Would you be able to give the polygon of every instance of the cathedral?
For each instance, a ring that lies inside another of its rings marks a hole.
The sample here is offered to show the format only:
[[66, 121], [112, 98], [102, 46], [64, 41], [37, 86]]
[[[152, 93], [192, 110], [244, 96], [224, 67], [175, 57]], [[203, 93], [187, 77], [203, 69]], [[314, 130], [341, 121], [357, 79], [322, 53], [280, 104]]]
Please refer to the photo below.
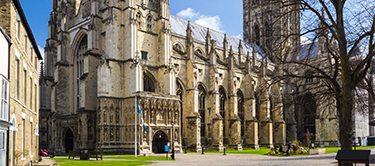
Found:
[[[315, 141], [332, 144], [338, 143], [337, 131], [314, 130], [327, 126], [338, 127], [337, 119], [319, 120], [311, 112], [317, 111], [315, 99], [308, 93], [302, 104], [283, 104], [287, 101], [293, 101], [300, 97], [288, 95], [296, 91], [295, 86], [289, 86], [286, 82], [274, 80], [271, 75], [282, 75], [284, 67], [277, 63], [273, 55], [286, 50], [281, 49], [274, 51], [275, 46], [283, 40], [280, 36], [300, 32], [299, 12], [291, 12], [285, 17], [274, 24], [279, 14], [297, 7], [280, 8], [280, 4], [267, 4], [258, 0], [243, 0], [244, 41], [171, 15], [168, 0], [52, 0], [52, 10], [48, 24], [48, 38], [46, 42], [44, 64], [41, 71], [40, 86], [40, 148], [55, 149], [57, 153], [66, 153], [70, 150], [88, 149], [110, 154], [134, 153], [135, 149], [141, 154], [164, 152], [164, 145], [171, 143], [177, 152], [186, 149], [199, 152], [203, 149], [222, 150], [227, 147], [241, 150], [246, 147], [258, 148], [279, 146], [291, 141], [302, 138], [307, 129], [313, 132]], [[287, 42], [287, 48], [298, 48], [301, 40], [295, 37]], [[135, 118], [136, 98], [142, 111], [145, 128], [139, 115]], [[307, 109], [315, 108], [307, 114], [302, 113]], [[305, 107], [312, 103], [316, 107]], [[138, 131], [135, 136], [135, 127]]]

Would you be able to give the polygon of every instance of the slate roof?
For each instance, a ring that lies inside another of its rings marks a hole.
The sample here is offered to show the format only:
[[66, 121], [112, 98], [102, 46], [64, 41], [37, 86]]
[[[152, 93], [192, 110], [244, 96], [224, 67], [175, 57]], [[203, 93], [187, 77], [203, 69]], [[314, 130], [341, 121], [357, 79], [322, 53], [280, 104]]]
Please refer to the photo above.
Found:
[[312, 42], [314, 43], [310, 43], [297, 46], [293, 48], [292, 49], [290, 53], [291, 55], [291, 61], [297, 61], [297, 57], [299, 53], [299, 60], [306, 60], [316, 58], [318, 57], [318, 50], [319, 52], [318, 43], [316, 42]]
[[[171, 29], [172, 33], [175, 33], [184, 36], [186, 36], [186, 31], [188, 23], [188, 21], [171, 15], [170, 18]], [[207, 29], [208, 28], [191, 22], [190, 24], [192, 31], [192, 37], [197, 40], [202, 41], [206, 41]], [[256, 47], [257, 53], [256, 59], [262, 59], [265, 55], [259, 46], [243, 41], [242, 42], [243, 51], [242, 54], [247, 54], [248, 50], [250, 54], [250, 56], [252, 56], [253, 48]], [[210, 29], [209, 32], [210, 32], [211, 40], [214, 40], [216, 46], [223, 47], [224, 35], [223, 33]], [[234, 51], [238, 52], [238, 49], [239, 43], [241, 39], [227, 35], [228, 47], [228, 51], [231, 45], [233, 50]]]

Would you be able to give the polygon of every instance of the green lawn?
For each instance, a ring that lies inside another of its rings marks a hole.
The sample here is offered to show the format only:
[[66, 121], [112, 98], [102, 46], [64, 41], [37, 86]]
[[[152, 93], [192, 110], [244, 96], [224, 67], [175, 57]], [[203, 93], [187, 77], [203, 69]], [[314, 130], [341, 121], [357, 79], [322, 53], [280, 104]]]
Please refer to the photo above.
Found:
[[[341, 149], [341, 147], [318, 147], [318, 149], [326, 149], [326, 153], [336, 153], [337, 151]], [[356, 147], [357, 150], [370, 149], [375, 148], [375, 146], [359, 146], [361, 147]], [[354, 146], [353, 149], [354, 151]]]
[[[137, 156], [137, 157], [136, 159], [134, 155], [103, 155], [103, 158], [108, 159], [125, 159], [142, 160], [159, 160], [163, 161], [167, 160], [166, 157], [167, 156]], [[171, 157], [168, 157], [168, 160], [172, 160]], [[168, 156], [172, 155], [169, 152]]]
[[54, 159], [56, 163], [62, 163], [59, 165], [64, 166], [73, 166], [77, 165], [82, 166], [95, 166], [93, 165], [109, 166], [115, 165], [122, 166], [132, 166], [141, 165], [145, 165], [153, 163], [154, 162], [140, 161], [94, 161], [76, 160], [64, 158], [53, 158], [53, 161]]

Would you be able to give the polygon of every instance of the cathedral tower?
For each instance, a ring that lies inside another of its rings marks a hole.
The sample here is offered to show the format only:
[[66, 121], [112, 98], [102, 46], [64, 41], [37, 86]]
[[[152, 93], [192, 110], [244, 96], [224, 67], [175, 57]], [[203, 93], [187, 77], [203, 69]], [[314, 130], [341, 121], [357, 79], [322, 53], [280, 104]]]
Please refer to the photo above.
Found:
[[[270, 56], [271, 59], [273, 54], [270, 52], [276, 53], [281, 50], [285, 47], [292, 47], [296, 46], [300, 44], [299, 38], [300, 28], [300, 14], [297, 6], [294, 5], [286, 7], [282, 5], [280, 1], [272, 0], [243, 0], [243, 35], [245, 41], [251, 43], [261, 46]], [[284, 38], [291, 35], [293, 36], [287, 40], [286, 44], [280, 45]], [[284, 16], [280, 19], [279, 19], [281, 15]], [[282, 14], [289, 13], [286, 15]], [[277, 50], [273, 49], [276, 48]]]

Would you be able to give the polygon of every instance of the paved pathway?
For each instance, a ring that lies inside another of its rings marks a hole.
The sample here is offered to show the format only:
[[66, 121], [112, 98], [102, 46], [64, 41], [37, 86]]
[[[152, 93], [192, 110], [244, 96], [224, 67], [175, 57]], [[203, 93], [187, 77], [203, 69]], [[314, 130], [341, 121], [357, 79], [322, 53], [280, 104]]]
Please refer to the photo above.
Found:
[[51, 157], [42, 157], [42, 161], [38, 163], [34, 163], [31, 165], [46, 166], [50, 166], [54, 165], [55, 161], [51, 159], [49, 158]]
[[[238, 166], [245, 165], [270, 166], [332, 166], [337, 166], [337, 160], [335, 160], [336, 153], [332, 153], [320, 155], [297, 156], [287, 157], [282, 157], [261, 155], [241, 154], [229, 154], [225, 155], [213, 153], [207, 153], [203, 155], [199, 154], [176, 154], [176, 161], [172, 162], [165, 161], [153, 164], [151, 166], [166, 166], [164, 165], [173, 166], [182, 166], [195, 165], [193, 166], [208, 165]], [[372, 149], [372, 153], [370, 161], [371, 165], [375, 165], [375, 149]], [[365, 164], [356, 164], [359, 166]]]

